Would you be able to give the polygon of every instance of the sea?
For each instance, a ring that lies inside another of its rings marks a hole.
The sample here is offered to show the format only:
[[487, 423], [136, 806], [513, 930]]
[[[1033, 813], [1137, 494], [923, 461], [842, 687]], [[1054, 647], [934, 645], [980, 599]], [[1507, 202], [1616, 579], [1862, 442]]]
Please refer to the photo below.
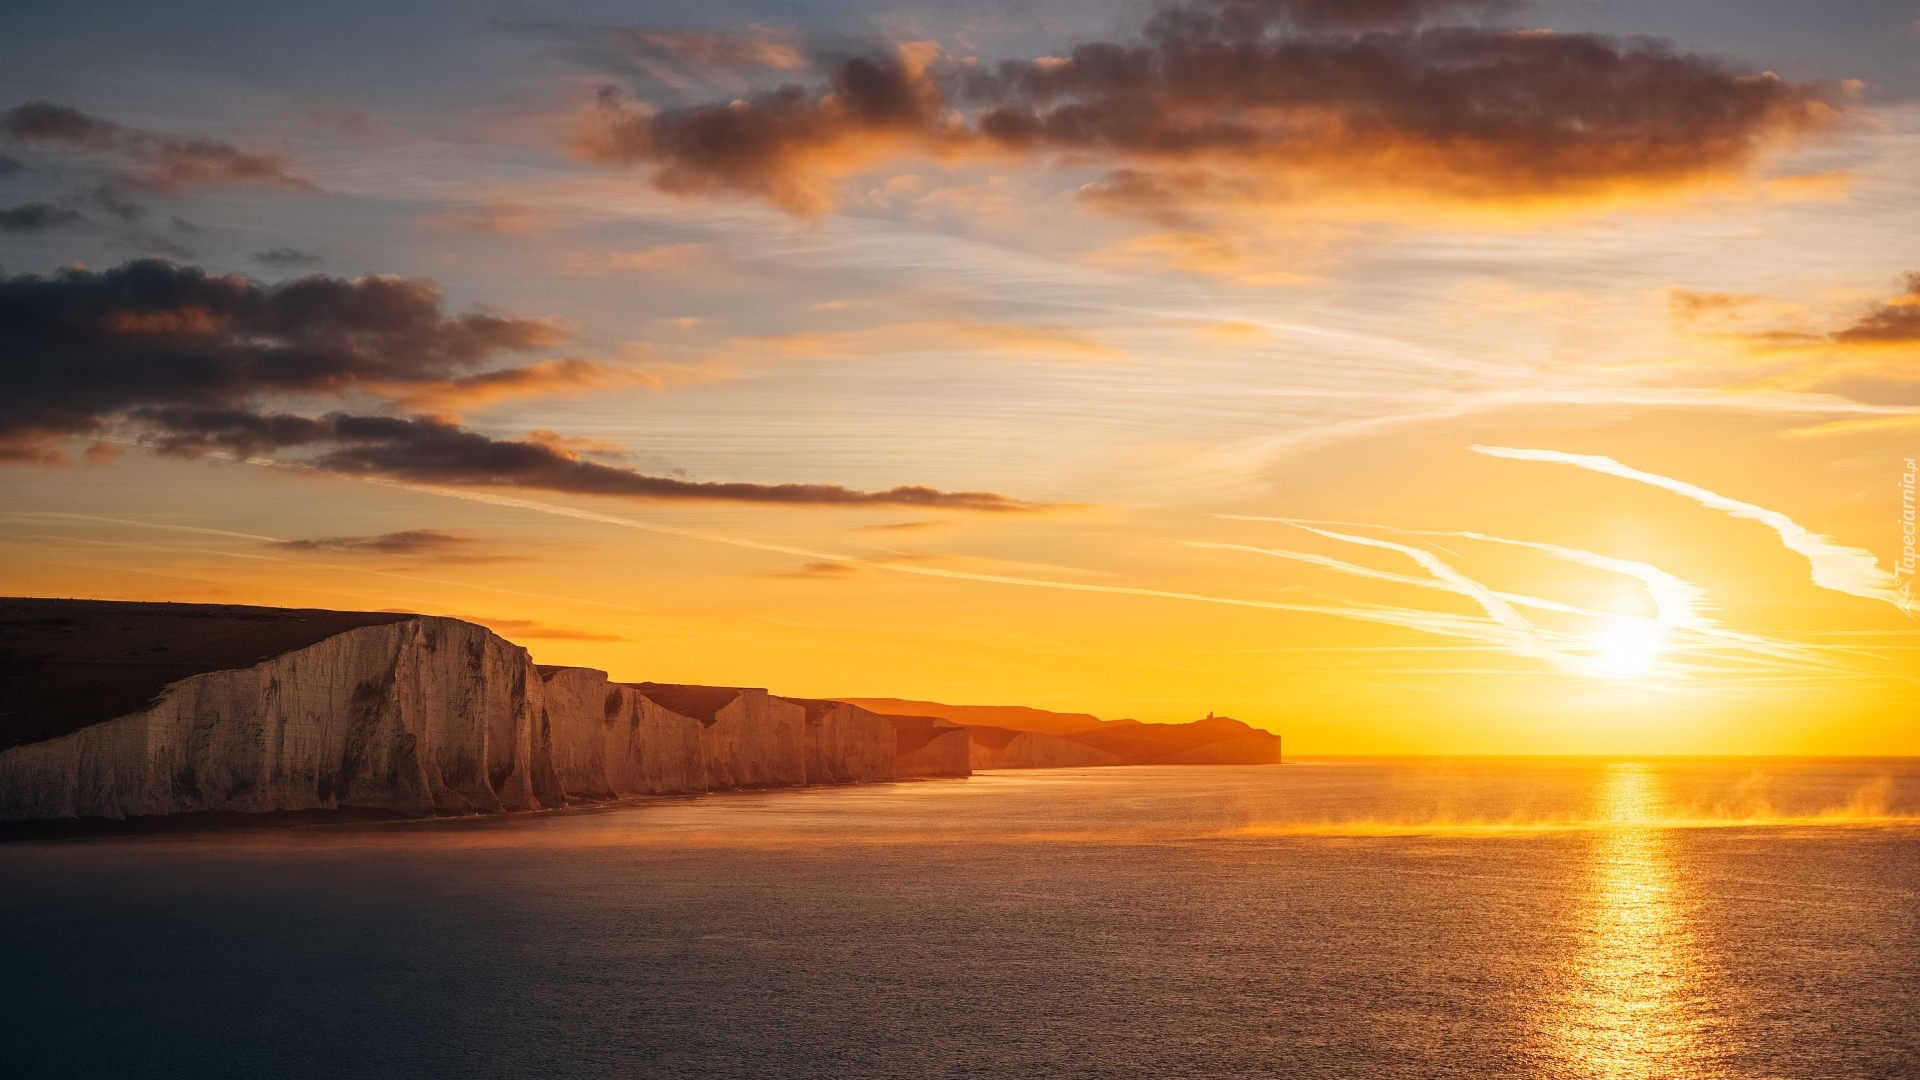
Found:
[[0, 844], [0, 1077], [170, 1078], [1161, 1077], [1920, 1078], [1920, 763], [1904, 759], [1348, 759], [1249, 767], [1147, 767], [993, 772], [956, 780], [655, 799], [612, 808], [461, 820], [187, 832]]

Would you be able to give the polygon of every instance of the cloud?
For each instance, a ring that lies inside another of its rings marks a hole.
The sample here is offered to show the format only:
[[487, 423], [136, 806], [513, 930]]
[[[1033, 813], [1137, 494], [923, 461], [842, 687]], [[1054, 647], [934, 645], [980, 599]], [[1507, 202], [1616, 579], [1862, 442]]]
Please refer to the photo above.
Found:
[[845, 60], [818, 83], [752, 91], [733, 100], [654, 109], [603, 95], [577, 145], [591, 161], [644, 165], [657, 189], [684, 196], [753, 196], [805, 215], [833, 207], [836, 179], [892, 158], [1011, 160], [1041, 165], [1103, 165], [1111, 172], [1082, 193], [1092, 201], [1173, 221], [1195, 206], [1334, 198], [1361, 201], [1392, 195], [1471, 204], [1601, 202], [1743, 176], [1769, 153], [1836, 127], [1853, 97], [1848, 87], [1790, 81], [1643, 40], [1473, 26], [1411, 26], [1408, 21], [1483, 4], [1252, 0], [1162, 9], [1133, 42], [1087, 42], [1056, 55], [991, 64], [940, 60], [929, 42]]
[[[1912, 362], [1920, 352], [1920, 272], [1903, 276], [1899, 293], [1871, 304], [1838, 327], [1830, 330], [1809, 319], [1802, 305], [1769, 301], [1757, 296], [1674, 291], [1670, 296], [1674, 324], [1682, 331], [1731, 344], [1751, 357], [1769, 363], [1763, 375], [1748, 384], [1753, 388], [1772, 390], [1811, 390], [1843, 394], [1856, 400], [1909, 405], [1920, 404], [1920, 373]], [[1868, 425], [1852, 422], [1801, 431], [1824, 433], [1867, 430], [1888, 425], [1887, 420]]]
[[987, 511], [1037, 510], [1035, 505], [988, 492], [949, 492], [909, 484], [871, 493], [829, 484], [705, 482], [647, 475], [631, 469], [594, 462], [562, 444], [536, 438], [520, 440], [494, 438], [438, 418], [422, 416], [403, 417], [333, 413], [318, 417], [173, 406], [135, 410], [131, 416], [157, 430], [161, 452], [187, 457], [216, 452], [255, 456], [296, 448], [318, 448], [318, 454], [300, 463], [327, 472], [421, 484], [520, 488], [569, 493], [649, 499], [697, 500], [816, 506], [912, 506]]
[[1833, 342], [1855, 345], [1920, 345], [1920, 272], [1907, 274], [1904, 279], [1904, 292], [1890, 300], [1875, 305], [1852, 324], [1828, 335]]
[[433, 215], [428, 220], [429, 225], [446, 230], [524, 237], [542, 235], [552, 230], [557, 223], [553, 215], [539, 208], [517, 203], [504, 202], [483, 204]]
[[132, 222], [144, 217], [148, 208], [134, 200], [120, 187], [112, 183], [104, 183], [97, 186], [90, 194], [90, 198], [93, 203], [123, 221]]
[[276, 269], [295, 269], [308, 268], [320, 265], [325, 261], [321, 256], [307, 251], [288, 247], [276, 247], [265, 251], [257, 252], [250, 256], [251, 260], [260, 265]]
[[57, 148], [96, 156], [116, 163], [123, 184], [167, 195], [191, 187], [227, 185], [256, 185], [315, 190], [315, 184], [291, 172], [287, 160], [279, 154], [246, 151], [224, 141], [198, 136], [167, 135], [130, 127], [51, 102], [34, 100], [0, 113], [0, 135], [17, 144]]
[[296, 552], [389, 555], [437, 555], [469, 546], [473, 540], [457, 534], [430, 529], [393, 532], [369, 536], [345, 536], [277, 541], [269, 545], [277, 549]]
[[615, 27], [605, 31], [610, 40], [646, 61], [669, 61], [703, 73], [750, 73], [758, 71], [795, 71], [808, 65], [800, 34], [794, 29], [756, 25], [742, 32], [716, 32], [663, 27]]
[[651, 165], [651, 182], [660, 190], [679, 195], [745, 195], [761, 197], [797, 213], [820, 213], [832, 207], [832, 197], [823, 180], [848, 173], [906, 148], [930, 149], [946, 128], [956, 140], [964, 140], [967, 132], [950, 124], [945, 96], [928, 69], [937, 52], [928, 43], [910, 43], [891, 56], [856, 56], [834, 69], [826, 86], [815, 90], [789, 85], [726, 103], [704, 104], [657, 112], [627, 105], [605, 93], [576, 144], [583, 157], [605, 163], [642, 162]]
[[829, 579], [844, 578], [858, 573], [858, 564], [854, 562], [815, 561], [806, 563], [796, 569], [782, 572], [776, 575], [784, 578], [807, 579]]
[[1518, 6], [1510, 0], [1225, 0], [1214, 5], [1226, 19], [1263, 22], [1276, 17], [1286, 18], [1303, 27], [1355, 29], [1360, 28], [1399, 27], [1418, 24], [1455, 11], [1498, 11]]
[[1087, 254], [1082, 258], [1091, 266], [1131, 269], [1146, 267], [1227, 279], [1249, 285], [1295, 285], [1311, 280], [1303, 274], [1268, 267], [1272, 259], [1254, 259], [1235, 239], [1203, 231], [1175, 230], [1126, 239]]
[[679, 243], [628, 251], [603, 249], [568, 252], [562, 260], [562, 272], [570, 276], [595, 277], [635, 271], [684, 273], [710, 265], [714, 259], [707, 245], [695, 243]]
[[[1806, 669], [1851, 670], [1823, 659], [1815, 649], [1723, 628], [1705, 614], [1707, 595], [1703, 589], [1653, 565], [1556, 544], [1505, 538], [1472, 531], [1406, 529], [1355, 522], [1315, 522], [1279, 517], [1221, 514], [1223, 519], [1284, 524], [1331, 539], [1399, 552], [1415, 559], [1432, 576], [1422, 577], [1380, 570], [1307, 552], [1268, 549], [1241, 544], [1188, 541], [1189, 546], [1269, 555], [1330, 569], [1355, 577], [1458, 594], [1474, 600], [1488, 612], [1483, 639], [1490, 645], [1520, 656], [1544, 660], [1561, 670], [1610, 679], [1624, 672], [1606, 656], [1602, 643], [1607, 627], [1638, 616], [1583, 608], [1542, 597], [1496, 591], [1465, 577], [1425, 550], [1314, 527], [1344, 525], [1414, 537], [1460, 539], [1537, 551], [1561, 561], [1633, 579], [1641, 585], [1653, 607], [1653, 619], [1635, 625], [1664, 644], [1662, 651], [1686, 652], [1700, 659], [1761, 657]], [[1580, 628], [1570, 632], [1531, 622], [1519, 614], [1521, 608], [1581, 617]], [[1657, 663], [1655, 670], [1680, 676], [1699, 666], [1674, 660]]]
[[141, 260], [103, 271], [67, 269], [48, 277], [21, 275], [0, 280], [0, 441], [96, 434], [108, 418], [137, 407], [230, 406], [268, 394], [340, 395], [355, 390], [377, 393], [412, 386], [432, 387], [505, 354], [553, 346], [568, 336], [551, 321], [484, 314], [444, 315], [439, 290], [428, 282], [388, 277], [342, 279], [314, 276], [272, 286], [160, 260]]
[[382, 557], [445, 565], [479, 565], [518, 561], [524, 556], [482, 549], [478, 541], [465, 535], [432, 529], [416, 529], [366, 536], [343, 536], [273, 541], [266, 546], [289, 553]]
[[583, 458], [596, 448], [546, 431], [521, 439], [493, 438], [445, 417], [366, 414], [337, 410], [320, 415], [264, 410], [261, 401], [301, 398], [335, 401], [358, 395], [470, 403], [644, 377], [584, 361], [544, 361], [494, 372], [469, 372], [502, 355], [552, 347], [569, 336], [553, 321], [482, 313], [446, 315], [432, 283], [384, 276], [346, 280], [315, 275], [272, 286], [157, 260], [143, 260], [105, 271], [68, 269], [51, 276], [0, 277], [0, 461], [52, 463], [66, 439], [131, 430], [163, 454], [265, 456], [327, 472], [411, 482], [502, 487], [652, 499], [693, 499], [799, 505], [936, 507], [998, 511], [1034, 509], [1027, 503], [989, 492], [948, 492], [910, 484], [869, 493], [835, 485], [703, 482], [649, 475]]
[[632, 640], [620, 635], [559, 626], [528, 620], [469, 617], [469, 621], [477, 622], [508, 638], [528, 638], [544, 640], [561, 640], [599, 642], [621, 642]]
[[1761, 523], [1776, 532], [1784, 546], [1807, 559], [1813, 583], [1822, 588], [1866, 599], [1897, 604], [1892, 575], [1882, 569], [1871, 552], [1837, 543], [1832, 538], [1812, 532], [1783, 513], [1734, 499], [1680, 480], [1632, 468], [1606, 456], [1567, 453], [1558, 451], [1474, 445], [1475, 452], [1498, 458], [1563, 464], [1634, 481], [1670, 491], [1735, 518]]
[[951, 319], [877, 325], [838, 331], [805, 331], [727, 339], [727, 349], [745, 354], [772, 351], [798, 355], [896, 355], [933, 350], [954, 349], [1020, 356], [1038, 356], [1078, 360], [1112, 360], [1124, 358], [1124, 353], [1069, 328], [1054, 326], [1025, 326]]
[[43, 202], [34, 202], [0, 210], [0, 232], [17, 234], [37, 232], [81, 223], [86, 219], [77, 211]]
[[662, 390], [663, 380], [642, 370], [617, 368], [597, 361], [574, 358], [561, 358], [435, 382], [410, 384], [398, 389], [392, 400], [402, 407], [435, 411], [454, 411], [511, 400], [538, 397], [578, 395], [593, 390], [612, 390], [640, 386]]

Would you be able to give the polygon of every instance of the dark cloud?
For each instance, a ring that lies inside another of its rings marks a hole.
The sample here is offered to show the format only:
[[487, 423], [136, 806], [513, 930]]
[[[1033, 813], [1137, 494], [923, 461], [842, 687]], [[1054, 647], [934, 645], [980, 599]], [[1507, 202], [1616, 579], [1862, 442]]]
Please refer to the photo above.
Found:
[[1828, 336], [1834, 341], [1851, 345], [1920, 344], [1920, 272], [1906, 274], [1904, 293], [1888, 301], [1877, 304], [1851, 325]]
[[271, 545], [276, 549], [295, 552], [390, 555], [438, 555], [468, 547], [474, 542], [463, 535], [430, 529], [400, 531], [370, 536], [347, 536], [279, 541]]
[[297, 269], [314, 267], [323, 263], [324, 259], [319, 255], [302, 250], [288, 247], [278, 247], [255, 253], [251, 257], [252, 261], [260, 265], [278, 269]]
[[159, 260], [140, 260], [104, 271], [68, 269], [46, 278], [28, 274], [0, 280], [0, 437], [91, 435], [110, 417], [138, 407], [237, 405], [263, 395], [375, 393], [437, 383], [505, 354], [549, 347], [565, 336], [549, 322], [484, 314], [444, 315], [438, 290], [429, 283], [381, 276], [347, 280], [314, 276], [272, 286]]
[[[314, 275], [272, 286], [154, 259], [102, 271], [68, 269], [53, 275], [0, 278], [0, 460], [50, 462], [67, 439], [126, 430], [164, 454], [270, 456], [327, 472], [425, 483], [516, 488], [625, 497], [843, 506], [922, 506], [985, 510], [1026, 510], [1029, 505], [986, 492], [945, 492], [913, 485], [869, 492], [822, 484], [719, 483], [653, 476], [584, 458], [593, 448], [545, 431], [517, 440], [490, 437], [446, 417], [329, 412], [313, 416], [264, 405], [299, 398], [337, 401], [354, 394], [398, 399], [414, 392], [479, 394], [455, 377], [499, 356], [550, 347], [567, 336], [549, 321], [488, 314], [445, 315], [438, 290], [429, 282], [386, 277], [345, 280]], [[526, 365], [538, 387], [575, 381], [582, 375], [556, 360]]]
[[1328, 0], [1265, 0], [1164, 9], [1132, 43], [1083, 43], [1060, 55], [990, 64], [936, 62], [928, 45], [909, 46], [896, 56], [859, 56], [841, 64], [818, 86], [785, 85], [728, 101], [651, 111], [603, 96], [579, 145], [591, 160], [646, 165], [657, 188], [682, 195], [754, 195], [806, 213], [831, 205], [831, 180], [889, 157], [1015, 159], [1054, 164], [1105, 164], [1116, 173], [1091, 192], [1113, 204], [1139, 207], [1288, 198], [1314, 193], [1424, 195], [1449, 200], [1584, 199], [1743, 173], [1768, 151], [1834, 126], [1848, 100], [1845, 89], [1750, 73], [1651, 41], [1470, 26], [1358, 29], [1482, 5], [1373, 0], [1352, 6]]
[[91, 192], [90, 197], [93, 203], [124, 221], [132, 222], [146, 215], [146, 207], [132, 198], [121, 188], [113, 184], [101, 184]]
[[776, 574], [777, 577], [802, 579], [843, 578], [859, 573], [859, 568], [850, 562], [830, 562], [822, 561], [806, 563], [797, 568]]
[[[867, 162], [875, 153], [899, 147], [930, 149], [948, 126], [945, 93], [926, 68], [934, 56], [927, 50], [910, 47], [897, 56], [863, 56], [844, 61], [818, 90], [788, 85], [737, 101], [652, 112], [625, 107], [615, 96], [606, 94], [579, 146], [588, 158], [605, 162], [649, 162], [653, 167], [650, 180], [661, 190], [683, 195], [740, 194], [762, 196], [799, 213], [826, 210], [829, 201], [819, 187], [817, 174]], [[961, 143], [971, 135], [962, 126], [947, 133]]]
[[10, 178], [24, 171], [26, 167], [23, 161], [4, 155], [0, 155], [0, 179]]
[[36, 202], [9, 208], [0, 208], [0, 232], [11, 233], [29, 233], [78, 224], [85, 220], [82, 214], [74, 210], [43, 202]]
[[1366, 29], [1414, 26], [1447, 15], [1507, 11], [1519, 6], [1515, 0], [1217, 0], [1185, 9], [1190, 13], [1212, 18], [1243, 33], [1257, 32], [1279, 21], [1310, 28]]
[[166, 194], [190, 187], [241, 184], [313, 189], [314, 184], [292, 173], [283, 155], [242, 150], [230, 143], [205, 137], [169, 135], [130, 127], [51, 102], [31, 101], [0, 113], [0, 135], [17, 144], [53, 147], [94, 155], [112, 162], [126, 185]]
[[367, 536], [345, 536], [277, 541], [268, 546], [278, 550], [295, 553], [398, 558], [413, 562], [427, 562], [443, 565], [478, 565], [520, 561], [524, 556], [512, 553], [486, 550], [473, 537], [432, 529], [417, 529]]
[[568, 493], [652, 499], [702, 500], [825, 506], [921, 506], [994, 511], [1033, 509], [1031, 505], [989, 492], [947, 492], [920, 486], [901, 486], [877, 492], [858, 491], [835, 485], [702, 482], [642, 474], [632, 469], [595, 462], [551, 441], [494, 438], [439, 418], [333, 413], [318, 417], [175, 406], [137, 410], [132, 416], [159, 431], [158, 446], [164, 453], [192, 456], [219, 451], [258, 456], [292, 448], [318, 448], [318, 453], [302, 462], [323, 471], [430, 484], [519, 488]]
[[618, 642], [632, 640], [620, 635], [552, 625], [529, 620], [499, 619], [469, 616], [468, 621], [479, 622], [505, 637], [600, 642]]

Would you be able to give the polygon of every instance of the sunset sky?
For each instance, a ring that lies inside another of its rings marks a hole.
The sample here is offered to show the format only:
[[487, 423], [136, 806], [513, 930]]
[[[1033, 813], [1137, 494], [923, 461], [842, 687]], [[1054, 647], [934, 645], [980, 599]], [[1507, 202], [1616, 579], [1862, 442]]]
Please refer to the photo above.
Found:
[[1048, 1], [903, 6], [892, 2], [124, 4], [12, 1], [0, 49], [0, 593], [419, 611], [481, 621], [551, 663], [595, 665], [623, 678], [1043, 707], [1170, 722], [1218, 711], [1286, 735], [1289, 753], [1920, 753], [1920, 626], [1909, 613], [1913, 462], [1920, 445], [1920, 1], [1195, 0], [1182, 6]]

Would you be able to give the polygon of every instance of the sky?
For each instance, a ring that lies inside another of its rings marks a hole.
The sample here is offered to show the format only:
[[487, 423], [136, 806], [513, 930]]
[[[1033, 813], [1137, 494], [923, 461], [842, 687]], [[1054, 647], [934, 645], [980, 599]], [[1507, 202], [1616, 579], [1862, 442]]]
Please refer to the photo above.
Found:
[[1920, 628], [1911, 612], [1920, 386], [1920, 3], [1434, 0], [894, 3], [141, 4], [13, 1], [0, 42], [0, 593], [414, 611], [481, 621], [551, 663], [600, 666], [619, 678], [1031, 706], [1175, 723], [1215, 711], [1285, 735], [1290, 753], [1920, 754]]

